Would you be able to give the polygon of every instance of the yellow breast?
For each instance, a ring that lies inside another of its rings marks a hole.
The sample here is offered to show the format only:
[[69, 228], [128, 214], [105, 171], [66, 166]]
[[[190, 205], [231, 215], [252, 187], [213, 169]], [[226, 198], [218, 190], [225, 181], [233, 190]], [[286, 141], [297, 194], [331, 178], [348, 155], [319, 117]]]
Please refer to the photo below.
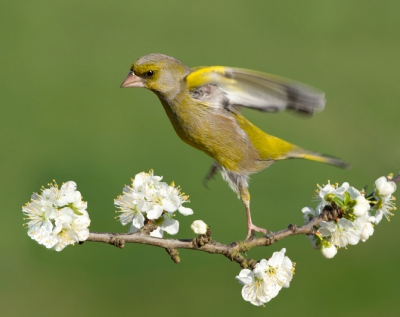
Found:
[[252, 173], [260, 171], [292, 149], [293, 146], [289, 143], [267, 134], [252, 124], [245, 118], [239, 114], [222, 114], [214, 111], [208, 105], [183, 96], [180, 96], [171, 104], [160, 98], [166, 112], [178, 136], [186, 143], [210, 156], [219, 164], [230, 171], [238, 173]]

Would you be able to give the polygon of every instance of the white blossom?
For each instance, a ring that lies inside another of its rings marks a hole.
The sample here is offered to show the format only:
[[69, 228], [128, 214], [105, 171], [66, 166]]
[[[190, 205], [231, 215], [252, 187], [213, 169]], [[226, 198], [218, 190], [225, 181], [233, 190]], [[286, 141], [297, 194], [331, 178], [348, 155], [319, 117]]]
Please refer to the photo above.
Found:
[[374, 232], [374, 228], [373, 224], [375, 221], [375, 217], [372, 217], [370, 213], [368, 211], [363, 217], [359, 217], [354, 221], [355, 225], [359, 228], [360, 232], [360, 239], [363, 243], [364, 242], [371, 236], [372, 236]]
[[342, 218], [337, 221], [337, 223], [334, 221], [326, 222], [321, 220], [320, 225], [319, 231], [323, 237], [330, 237], [331, 241], [335, 246], [340, 247], [346, 247], [348, 244], [353, 245], [357, 244], [359, 242], [361, 233], [354, 223], [344, 218]]
[[375, 196], [377, 203], [374, 208], [376, 210], [375, 217], [375, 224], [377, 224], [381, 221], [384, 215], [389, 221], [390, 216], [393, 216], [392, 210], [396, 210], [395, 203], [395, 199], [392, 195], [396, 189], [396, 184], [392, 181], [388, 181], [386, 177], [382, 176], [375, 181]]
[[319, 203], [317, 207], [317, 212], [320, 213], [322, 212], [323, 208], [327, 205], [329, 205], [329, 203], [326, 199], [328, 194], [334, 194], [335, 190], [335, 189], [329, 182], [328, 184], [323, 187], [322, 187], [319, 185], [317, 185], [319, 189], [318, 192], [317, 196], [315, 198]]
[[147, 221], [152, 221], [159, 227], [151, 233], [152, 236], [161, 237], [163, 236], [164, 231], [170, 234], [176, 234], [179, 229], [179, 221], [171, 219], [176, 211], [186, 216], [193, 214], [193, 210], [182, 205], [188, 201], [188, 196], [181, 192], [179, 188], [175, 187], [174, 184], [169, 185], [165, 182], [161, 182], [162, 177], [154, 175], [152, 170], [148, 173], [143, 172], [136, 175], [130, 186], [125, 186], [123, 190], [123, 194], [118, 197], [114, 202], [115, 206], [119, 209], [120, 215], [117, 217], [123, 226], [130, 224], [129, 232], [135, 233], [144, 226]]
[[[78, 242], [86, 240], [89, 235], [89, 231], [87, 227], [89, 226], [90, 220], [87, 213], [79, 216], [75, 214], [71, 213], [72, 210], [68, 208], [63, 208], [63, 217], [68, 211], [69, 215], [66, 217], [69, 221], [62, 221], [57, 224], [52, 234], [57, 237], [58, 242], [55, 246], [55, 251], [60, 251], [67, 246]], [[55, 223], [57, 223], [58, 218]]]
[[389, 197], [395, 192], [396, 188], [396, 184], [392, 181], [388, 181], [386, 177], [382, 176], [375, 181], [375, 185], [376, 191], [375, 193], [377, 196], [386, 197], [390, 196]]
[[145, 218], [142, 212], [145, 201], [144, 200], [144, 196], [139, 193], [129, 186], [125, 186], [123, 190], [123, 195], [119, 196], [114, 202], [115, 206], [119, 208], [121, 213], [118, 217], [122, 225], [130, 224], [131, 226], [130, 232], [135, 232], [143, 227]]
[[44, 245], [48, 248], [53, 248], [57, 251], [61, 251], [65, 246], [86, 240], [89, 235], [88, 227], [90, 224], [89, 216], [86, 210], [88, 204], [83, 201], [80, 192], [76, 190], [76, 182], [70, 181], [63, 184], [60, 190], [56, 184], [49, 184], [50, 188], [43, 188], [41, 194], [34, 193], [31, 198], [31, 202], [26, 204], [22, 210], [29, 221], [25, 224], [28, 228], [28, 235], [39, 243]]
[[247, 269], [243, 269], [236, 278], [239, 282], [244, 285], [242, 289], [242, 295], [245, 301], [249, 301], [254, 305], [259, 306], [268, 302], [278, 294], [282, 287], [289, 287], [291, 281], [293, 276], [294, 269], [293, 264], [289, 258], [284, 255], [287, 249], [283, 249], [279, 252], [274, 252], [273, 256], [268, 260], [264, 259], [257, 263], [253, 271]]
[[244, 285], [242, 289], [242, 296], [245, 301], [249, 301], [256, 306], [260, 306], [267, 302], [272, 298], [267, 289], [263, 280], [255, 277], [254, 272], [248, 269], [243, 269], [236, 278], [239, 282]]
[[52, 232], [54, 226], [52, 221], [57, 213], [57, 209], [55, 208], [45, 200], [41, 196], [36, 193], [34, 193], [31, 198], [31, 202], [22, 207], [22, 210], [26, 217], [29, 221], [26, 225], [28, 229], [28, 235], [39, 243], [44, 245], [48, 248], [52, 247], [58, 242], [50, 236]]
[[381, 177], [375, 181], [375, 191], [370, 195], [365, 197], [364, 190], [360, 191], [344, 182], [339, 188], [337, 184], [331, 185], [328, 180], [328, 184], [322, 187], [318, 185], [316, 199], [319, 203], [315, 211], [309, 207], [303, 207], [302, 212], [305, 225], [311, 217], [317, 216], [321, 213], [325, 206], [330, 206], [339, 212], [331, 214], [338, 218], [333, 221], [322, 221], [314, 228], [317, 229], [316, 234], [307, 236], [315, 249], [320, 249], [324, 257], [331, 258], [335, 256], [338, 248], [346, 247], [348, 244], [353, 245], [357, 244], [360, 240], [364, 242], [374, 233], [374, 224], [378, 224], [384, 216], [389, 221], [393, 211], [396, 210], [395, 199], [392, 195], [396, 189], [396, 184], [385, 177]]
[[394, 215], [391, 211], [396, 210], [395, 203], [395, 198], [392, 196], [378, 196], [378, 203], [375, 205], [374, 210], [376, 210], [375, 217], [375, 224], [377, 224], [382, 220], [383, 216], [389, 221], [390, 221], [390, 217]]

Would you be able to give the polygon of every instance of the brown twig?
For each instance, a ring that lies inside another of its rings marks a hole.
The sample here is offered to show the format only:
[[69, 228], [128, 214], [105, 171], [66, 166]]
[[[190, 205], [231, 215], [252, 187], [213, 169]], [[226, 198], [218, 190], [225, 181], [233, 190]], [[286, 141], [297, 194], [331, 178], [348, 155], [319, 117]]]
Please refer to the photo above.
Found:
[[201, 251], [213, 254], [220, 254], [225, 256], [231, 260], [237, 262], [244, 268], [254, 266], [257, 261], [245, 258], [242, 253], [259, 246], [268, 246], [284, 238], [295, 235], [304, 234], [309, 235], [315, 233], [314, 227], [321, 221], [330, 219], [331, 212], [328, 210], [318, 217], [312, 218], [306, 225], [299, 227], [291, 225], [286, 229], [268, 234], [268, 235], [260, 237], [253, 237], [252, 239], [234, 242], [230, 244], [222, 244], [213, 240], [207, 239], [211, 234], [210, 230], [207, 235], [202, 235], [194, 239], [162, 239], [149, 236], [145, 232], [141, 232], [130, 234], [91, 232], [86, 241], [99, 242], [107, 243], [118, 247], [122, 249], [125, 243], [134, 243], [150, 245], [166, 249], [175, 263], [179, 263], [180, 260], [177, 249], [187, 249]]

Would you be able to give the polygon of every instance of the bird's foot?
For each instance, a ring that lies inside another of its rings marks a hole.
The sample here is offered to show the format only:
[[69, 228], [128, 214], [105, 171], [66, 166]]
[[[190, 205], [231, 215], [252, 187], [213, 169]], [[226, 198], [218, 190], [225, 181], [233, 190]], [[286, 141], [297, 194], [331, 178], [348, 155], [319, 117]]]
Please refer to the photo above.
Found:
[[206, 176], [205, 176], [203, 180], [203, 184], [208, 190], [208, 182], [213, 179], [214, 179], [214, 177], [218, 171], [218, 166], [216, 162], [214, 162]]
[[246, 240], [247, 240], [253, 235], [255, 235], [255, 232], [261, 232], [265, 234], [267, 234], [267, 229], [262, 228], [258, 227], [251, 223], [251, 224], [248, 225], [248, 230], [247, 235], [245, 239]]

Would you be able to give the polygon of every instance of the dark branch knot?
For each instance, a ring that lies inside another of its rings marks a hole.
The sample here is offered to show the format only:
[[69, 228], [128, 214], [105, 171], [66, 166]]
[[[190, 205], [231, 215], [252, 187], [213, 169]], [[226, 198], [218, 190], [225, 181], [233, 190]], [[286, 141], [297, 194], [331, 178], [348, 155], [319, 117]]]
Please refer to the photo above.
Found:
[[124, 239], [120, 238], [117, 236], [114, 235], [110, 238], [109, 243], [110, 244], [122, 249], [123, 248], [124, 248], [125, 243]]
[[211, 230], [210, 227], [209, 227], [206, 232], [206, 234], [202, 234], [192, 240], [192, 243], [195, 247], [200, 248], [205, 245], [211, 242], [212, 240], [211, 234]]
[[288, 227], [289, 231], [290, 229], [295, 235], [297, 232], [297, 225], [293, 224], [290, 224]]

